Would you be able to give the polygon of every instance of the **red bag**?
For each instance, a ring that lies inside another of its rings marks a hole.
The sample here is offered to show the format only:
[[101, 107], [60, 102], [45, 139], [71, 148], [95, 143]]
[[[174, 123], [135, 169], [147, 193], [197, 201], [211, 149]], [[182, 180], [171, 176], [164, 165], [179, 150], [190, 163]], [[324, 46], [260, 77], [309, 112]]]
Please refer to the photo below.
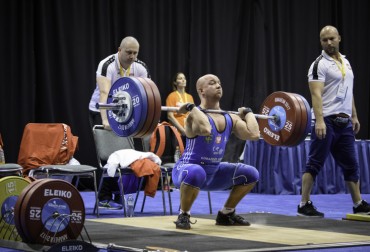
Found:
[[23, 174], [27, 175], [30, 169], [37, 168], [44, 165], [59, 164], [66, 165], [73, 156], [78, 144], [78, 137], [73, 135], [69, 126], [62, 123], [30, 123], [25, 126], [22, 138], [18, 158], [18, 164], [23, 167]]

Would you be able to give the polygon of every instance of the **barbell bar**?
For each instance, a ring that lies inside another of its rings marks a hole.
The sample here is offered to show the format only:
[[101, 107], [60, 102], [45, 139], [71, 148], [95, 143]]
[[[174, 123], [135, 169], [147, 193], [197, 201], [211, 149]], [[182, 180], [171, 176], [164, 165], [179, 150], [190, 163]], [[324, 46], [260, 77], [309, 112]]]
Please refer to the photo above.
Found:
[[[126, 110], [127, 108], [127, 104], [109, 103], [111, 104], [101, 103], [97, 103], [96, 106], [97, 109], [110, 110], [115, 111], [119, 111]], [[208, 113], [216, 113], [223, 114], [227, 113], [232, 114], [239, 114], [239, 112], [235, 111], [216, 110], [214, 109], [204, 109], [203, 112]], [[278, 120], [278, 117], [274, 115], [269, 116], [269, 115], [254, 114], [255, 117], [261, 119], [265, 119]], [[177, 112], [179, 111], [179, 107], [178, 107], [161, 106], [161, 111], [172, 112]]]
[[[108, 94], [108, 98], [106, 103], [97, 103], [96, 108], [100, 110], [106, 110], [108, 121], [112, 129], [118, 136], [125, 137], [141, 137], [152, 134], [160, 119], [161, 111], [167, 111], [178, 112], [180, 107], [173, 107], [161, 106], [161, 99], [159, 91], [156, 85], [151, 79], [136, 77], [123, 77], [114, 82]], [[311, 127], [311, 109], [304, 97], [298, 94], [291, 93], [280, 91], [276, 91], [268, 96], [261, 105], [259, 114], [254, 114], [258, 121], [261, 136], [269, 145], [284, 146], [294, 146], [302, 142], [306, 137]], [[203, 112], [210, 113], [222, 113], [239, 114], [239, 112], [233, 111], [215, 110], [207, 109]]]

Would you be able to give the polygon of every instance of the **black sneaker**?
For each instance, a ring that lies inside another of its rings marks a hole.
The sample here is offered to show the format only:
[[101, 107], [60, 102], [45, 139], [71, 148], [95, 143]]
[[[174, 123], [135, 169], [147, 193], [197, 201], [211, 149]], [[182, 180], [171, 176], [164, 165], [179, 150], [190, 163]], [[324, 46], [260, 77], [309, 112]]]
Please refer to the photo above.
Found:
[[353, 207], [353, 213], [356, 214], [365, 214], [370, 215], [370, 205], [364, 200], [362, 200], [361, 204], [359, 206], [355, 207]]
[[316, 217], [324, 217], [324, 213], [322, 213], [316, 210], [316, 209], [313, 205], [312, 201], [308, 201], [303, 207], [300, 207], [298, 204], [298, 214], [299, 216]]
[[194, 224], [197, 222], [191, 222], [190, 219], [190, 215], [189, 215], [186, 213], [181, 213], [178, 217], [177, 221], [174, 222], [176, 226], [177, 229], [184, 229], [188, 230], [192, 227], [191, 226], [190, 224]]
[[250, 226], [250, 223], [242, 217], [240, 216], [235, 214], [235, 209], [234, 211], [228, 214], [225, 214], [220, 211], [218, 213], [216, 220], [216, 225], [220, 225], [229, 226], [233, 225], [240, 226]]

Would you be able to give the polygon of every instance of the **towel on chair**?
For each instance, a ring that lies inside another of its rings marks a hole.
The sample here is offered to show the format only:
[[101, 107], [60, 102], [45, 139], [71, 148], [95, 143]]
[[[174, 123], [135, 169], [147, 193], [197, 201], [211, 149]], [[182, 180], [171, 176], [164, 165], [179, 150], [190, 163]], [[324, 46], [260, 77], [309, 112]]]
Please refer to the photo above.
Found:
[[144, 190], [146, 195], [154, 198], [158, 184], [160, 176], [160, 168], [159, 166], [162, 162], [160, 158], [155, 154], [151, 152], [144, 152], [138, 151], [131, 149], [124, 149], [116, 151], [110, 155], [105, 166], [103, 166], [107, 168], [107, 172], [109, 176], [114, 177], [117, 167], [131, 167], [135, 175], [139, 177], [148, 176], [148, 179]]
[[149, 159], [145, 158], [146, 159], [142, 159], [132, 162], [131, 167], [134, 173], [137, 177], [140, 177], [147, 176], [146, 184], [144, 190], [146, 196], [154, 197], [156, 193], [160, 176], [160, 166]]

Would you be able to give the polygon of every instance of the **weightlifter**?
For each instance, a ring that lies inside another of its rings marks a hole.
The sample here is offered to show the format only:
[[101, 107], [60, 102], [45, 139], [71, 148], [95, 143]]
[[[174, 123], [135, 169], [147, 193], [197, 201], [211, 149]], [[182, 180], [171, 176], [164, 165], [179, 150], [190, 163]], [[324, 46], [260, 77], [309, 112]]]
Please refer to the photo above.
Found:
[[177, 229], [190, 229], [192, 224], [196, 224], [190, 221], [190, 210], [200, 190], [223, 190], [231, 188], [230, 194], [223, 207], [218, 213], [215, 224], [228, 226], [235, 225], [241, 225], [248, 226], [251, 224], [241, 216], [235, 214], [235, 208], [242, 198], [253, 189], [259, 178], [259, 173], [256, 168], [242, 163], [235, 163], [221, 162], [229, 136], [232, 132], [239, 138], [243, 140], [258, 140], [260, 135], [258, 124], [254, 115], [250, 109], [242, 108], [238, 109], [239, 114], [219, 113], [206, 113], [201, 110], [207, 109], [220, 110], [220, 102], [223, 92], [220, 80], [217, 76], [210, 74], [200, 77], [196, 84], [197, 91], [201, 101], [200, 105], [196, 106], [188, 103], [183, 105], [179, 108], [179, 113], [185, 113], [190, 111], [185, 123], [186, 143], [185, 151], [173, 169], [173, 182], [175, 186], [180, 188], [180, 204], [181, 206], [177, 221], [174, 222]]
[[[124, 38], [121, 42], [117, 53], [108, 56], [99, 63], [96, 73], [96, 87], [92, 95], [89, 105], [89, 117], [91, 128], [95, 125], [103, 125], [105, 129], [112, 130], [110, 128], [105, 110], [98, 111], [95, 104], [101, 102], [106, 103], [108, 94], [112, 85], [118, 78], [131, 76], [138, 77], [150, 78], [149, 72], [145, 63], [137, 59], [139, 51], [139, 42], [133, 37], [128, 36]], [[99, 195], [99, 206], [111, 208], [121, 208], [119, 194], [115, 195], [114, 200], [112, 197], [112, 191], [118, 191], [118, 186], [116, 178], [105, 178]]]

